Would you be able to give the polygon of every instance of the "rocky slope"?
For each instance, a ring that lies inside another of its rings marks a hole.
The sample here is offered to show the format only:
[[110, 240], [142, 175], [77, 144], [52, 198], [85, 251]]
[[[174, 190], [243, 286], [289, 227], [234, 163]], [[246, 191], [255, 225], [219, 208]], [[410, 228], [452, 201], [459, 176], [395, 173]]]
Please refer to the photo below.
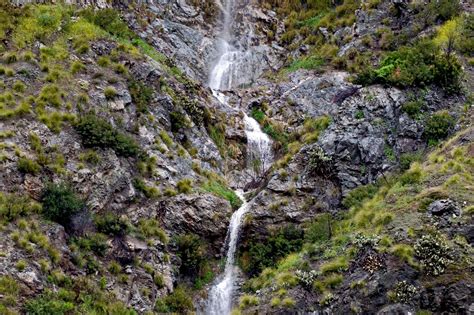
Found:
[[[319, 312], [341, 314], [470, 313], [473, 307], [472, 250], [472, 175], [473, 171], [472, 88], [472, 6], [462, 1], [454, 10], [447, 1], [429, 2], [424, 6], [415, 1], [348, 1], [324, 7], [263, 1], [238, 1], [233, 24], [236, 45], [248, 52], [237, 89], [226, 91], [230, 107], [218, 103], [207, 87], [208, 73], [217, 56], [216, 38], [220, 28], [218, 1], [72, 1], [73, 7], [58, 5], [26, 5], [34, 1], [13, 1], [0, 5], [1, 64], [0, 69], [0, 224], [0, 313], [58, 314], [81, 313], [115, 314], [188, 312], [205, 303], [206, 291], [220, 268], [218, 259], [222, 256], [230, 215], [241, 203], [231, 189], [246, 188], [251, 202], [239, 248], [242, 284], [234, 312], [249, 314]], [[274, 140], [275, 164], [266, 174], [249, 167], [241, 110], [254, 117]], [[450, 20], [455, 20], [464, 43], [455, 37], [455, 62], [446, 57]], [[436, 45], [416, 47], [423, 38]], [[399, 47], [411, 44], [409, 52]]]

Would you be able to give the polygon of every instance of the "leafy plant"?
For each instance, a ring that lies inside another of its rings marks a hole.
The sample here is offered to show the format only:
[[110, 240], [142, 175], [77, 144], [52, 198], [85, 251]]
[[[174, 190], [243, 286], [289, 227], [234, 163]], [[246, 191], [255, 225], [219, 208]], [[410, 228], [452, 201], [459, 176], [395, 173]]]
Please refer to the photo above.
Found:
[[70, 185], [65, 183], [56, 184], [48, 183], [42, 194], [43, 214], [49, 219], [64, 225], [69, 223], [71, 216], [83, 209], [84, 203], [82, 199], [78, 197]]

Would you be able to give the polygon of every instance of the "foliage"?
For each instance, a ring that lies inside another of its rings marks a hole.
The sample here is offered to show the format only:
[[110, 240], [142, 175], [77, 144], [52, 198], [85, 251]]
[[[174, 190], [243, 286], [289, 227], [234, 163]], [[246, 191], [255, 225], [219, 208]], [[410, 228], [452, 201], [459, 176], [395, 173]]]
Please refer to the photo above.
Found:
[[35, 161], [24, 157], [20, 157], [18, 161], [18, 170], [23, 173], [27, 173], [35, 175], [39, 173], [41, 170], [41, 166]]
[[155, 306], [155, 310], [160, 313], [175, 313], [184, 314], [190, 311], [195, 310], [190, 296], [182, 286], [178, 286], [172, 293], [161, 299], [157, 299]]
[[360, 74], [355, 82], [362, 84], [384, 83], [401, 87], [420, 86], [425, 86], [431, 84], [436, 84], [443, 88], [448, 92], [458, 92], [460, 89], [460, 81], [462, 73], [462, 68], [455, 56], [449, 55], [441, 54], [440, 49], [432, 41], [421, 41], [413, 46], [405, 46], [401, 47], [396, 51], [388, 53], [382, 61], [377, 69], [370, 69]]
[[248, 254], [248, 262], [243, 267], [244, 271], [250, 275], [254, 275], [260, 272], [267, 267], [273, 266], [277, 263], [278, 259], [283, 257], [290, 253], [300, 250], [303, 244], [303, 231], [295, 226], [290, 225], [276, 231], [276, 232], [269, 236], [263, 241], [251, 241], [249, 245]]
[[440, 140], [448, 136], [449, 132], [453, 129], [455, 123], [455, 119], [446, 111], [441, 111], [435, 113], [430, 116], [426, 122], [424, 134], [429, 143], [436, 143]]
[[420, 261], [422, 266], [424, 270], [427, 274], [436, 276], [442, 274], [445, 270], [448, 265], [453, 262], [453, 257], [452, 250], [444, 238], [438, 235], [424, 235], [418, 240], [414, 246], [415, 252], [415, 257]]
[[412, 118], [413, 119], [417, 117], [420, 113], [424, 105], [424, 102], [422, 101], [416, 100], [414, 101], [410, 101], [402, 105], [402, 111], [408, 114], [408, 116]]
[[177, 255], [181, 260], [180, 272], [184, 275], [194, 277], [200, 270], [205, 262], [205, 247], [201, 239], [197, 235], [193, 234], [183, 234], [176, 237]]
[[377, 193], [378, 189], [378, 187], [372, 184], [370, 184], [366, 185], [360, 186], [350, 191], [343, 200], [342, 203], [346, 208], [356, 207], [357, 208], [361, 206], [364, 201], [371, 198]]
[[76, 126], [76, 129], [82, 139], [83, 144], [87, 147], [111, 148], [119, 155], [126, 157], [131, 157], [136, 156], [140, 153], [140, 149], [137, 143], [132, 137], [120, 132], [113, 128], [113, 126], [103, 119], [98, 117], [93, 114], [87, 114], [80, 119]]
[[94, 221], [98, 231], [104, 234], [121, 236], [126, 235], [129, 229], [129, 225], [126, 219], [120, 217], [113, 213], [107, 213], [105, 214], [96, 216]]
[[31, 200], [26, 196], [21, 196], [19, 195], [0, 192], [0, 220], [12, 221], [19, 217], [27, 215], [31, 213], [36, 212], [40, 209], [40, 205], [36, 203]]
[[418, 292], [418, 290], [414, 285], [410, 284], [406, 281], [402, 281], [397, 283], [393, 291], [393, 298], [395, 302], [404, 303], [409, 303], [414, 297]]
[[330, 239], [332, 235], [331, 227], [332, 217], [330, 213], [324, 213], [316, 217], [311, 223], [305, 232], [305, 241], [312, 243], [319, 243], [324, 242]]
[[71, 216], [83, 209], [84, 203], [80, 197], [76, 195], [76, 194], [70, 185], [66, 183], [62, 183], [58, 184], [48, 183], [45, 188], [42, 195], [43, 213], [48, 219], [52, 220], [64, 225], [68, 225]]
[[138, 225], [138, 229], [144, 238], [148, 239], [153, 237], [157, 237], [162, 243], [167, 244], [168, 242], [168, 237], [165, 232], [161, 227], [158, 221], [153, 219], [144, 219], [139, 221]]
[[128, 28], [127, 24], [121, 20], [119, 13], [113, 9], [108, 8], [106, 9], [96, 10], [90, 9], [86, 9], [81, 12], [81, 16], [82, 16], [91, 23], [95, 24], [106, 31], [110, 34], [123, 39], [129, 39], [132, 35], [131, 31]]
[[205, 191], [210, 192], [229, 201], [231, 205], [234, 210], [238, 209], [242, 204], [242, 200], [236, 195], [234, 191], [228, 188], [224, 185], [218, 181], [214, 180], [208, 180], [202, 187]]
[[184, 128], [190, 127], [189, 126], [189, 122], [186, 116], [186, 115], [179, 111], [173, 111], [170, 113], [171, 129], [173, 132], [177, 132]]
[[153, 96], [153, 89], [140, 81], [134, 81], [130, 81], [128, 86], [132, 99], [135, 104], [137, 108], [137, 112], [142, 113], [147, 113], [149, 104], [152, 100]]
[[192, 183], [191, 179], [186, 179], [188, 178], [178, 181], [177, 186], [178, 191], [179, 193], [188, 194], [192, 191]]
[[309, 155], [308, 164], [309, 171], [314, 174], [327, 177], [331, 175], [332, 171], [332, 158], [326, 155], [322, 148], [318, 146], [316, 146], [309, 151], [308, 154]]

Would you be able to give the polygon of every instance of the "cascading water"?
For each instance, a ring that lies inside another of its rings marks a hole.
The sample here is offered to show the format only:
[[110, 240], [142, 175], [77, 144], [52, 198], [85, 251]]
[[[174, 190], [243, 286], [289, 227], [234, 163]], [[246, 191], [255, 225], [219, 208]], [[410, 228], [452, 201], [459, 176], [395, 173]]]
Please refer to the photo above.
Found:
[[[223, 104], [227, 103], [226, 97], [221, 91], [229, 90], [242, 83], [239, 80], [239, 75], [248, 70], [246, 63], [248, 52], [238, 50], [229, 43], [231, 39], [232, 10], [234, 5], [233, 0], [226, 0], [225, 4], [222, 8], [223, 14], [223, 30], [218, 42], [219, 52], [220, 52], [217, 64], [213, 68], [210, 74], [209, 85], [212, 90], [215, 97]], [[223, 274], [219, 276], [216, 283], [209, 291], [209, 297], [204, 314], [215, 315], [227, 315], [231, 313], [232, 303], [232, 299], [235, 288], [235, 268], [234, 264], [236, 251], [240, 228], [244, 215], [249, 211], [250, 205], [245, 199], [243, 195], [243, 191], [236, 191], [236, 193], [243, 202], [242, 206], [232, 215], [226, 240], [228, 244], [225, 267]], [[263, 133], [257, 121], [245, 114], [244, 115], [245, 132], [247, 137], [247, 146], [249, 166], [255, 167], [257, 163], [260, 172], [265, 171], [270, 165], [272, 161], [271, 141], [267, 135]]]

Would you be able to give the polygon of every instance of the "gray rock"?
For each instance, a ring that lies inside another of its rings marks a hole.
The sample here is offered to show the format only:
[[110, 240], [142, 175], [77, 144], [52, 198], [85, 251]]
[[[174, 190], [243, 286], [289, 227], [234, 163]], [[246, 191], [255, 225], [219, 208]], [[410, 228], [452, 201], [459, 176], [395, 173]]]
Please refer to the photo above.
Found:
[[444, 199], [446, 200], [439, 200], [435, 201], [429, 205], [428, 210], [430, 214], [437, 216], [455, 215], [458, 216], [462, 213], [460, 209], [455, 202], [449, 199]]

